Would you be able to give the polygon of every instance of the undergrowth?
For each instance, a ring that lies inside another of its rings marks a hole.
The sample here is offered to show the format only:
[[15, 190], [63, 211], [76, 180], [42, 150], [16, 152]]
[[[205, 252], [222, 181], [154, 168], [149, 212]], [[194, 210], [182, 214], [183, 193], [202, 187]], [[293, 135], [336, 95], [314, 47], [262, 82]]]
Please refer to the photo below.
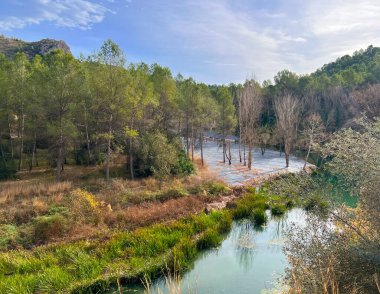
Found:
[[99, 290], [103, 290], [118, 279], [126, 281], [137, 281], [145, 275], [157, 275], [165, 265], [183, 269], [194, 259], [198, 249], [216, 246], [222, 241], [220, 234], [230, 229], [232, 220], [229, 211], [219, 211], [190, 217], [164, 225], [160, 224], [130, 232], [119, 233], [107, 241], [83, 241], [65, 244], [42, 246], [30, 251], [18, 250], [0, 254], [0, 293], [38, 293], [42, 292], [57, 293], [93, 293]]

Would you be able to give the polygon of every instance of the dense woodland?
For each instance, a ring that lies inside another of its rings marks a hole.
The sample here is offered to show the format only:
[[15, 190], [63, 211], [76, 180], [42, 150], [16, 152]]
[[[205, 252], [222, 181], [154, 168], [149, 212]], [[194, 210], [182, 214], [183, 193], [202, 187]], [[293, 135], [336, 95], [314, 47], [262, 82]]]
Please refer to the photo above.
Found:
[[[116, 44], [108, 39], [95, 54], [78, 59], [59, 49], [31, 59], [21, 52], [10, 58], [0, 55], [0, 180], [21, 177], [21, 181], [0, 182], [0, 293], [40, 293], [51, 292], [98, 293], [113, 285], [138, 280], [147, 274], [154, 276], [165, 266], [185, 268], [195, 257], [198, 250], [217, 246], [231, 227], [232, 219], [249, 218], [258, 226], [266, 222], [266, 209], [279, 215], [297, 205], [311, 211], [306, 227], [295, 227], [289, 232], [285, 250], [290, 264], [285, 279], [285, 293], [378, 293], [380, 289], [379, 173], [380, 103], [380, 49], [371, 46], [350, 56], [344, 56], [309, 75], [300, 76], [287, 70], [279, 72], [272, 81], [258, 82], [251, 78], [242, 84], [207, 85], [179, 75], [174, 77], [169, 69], [156, 64], [127, 64], [124, 54]], [[231, 164], [230, 134], [239, 138], [240, 162], [251, 170], [256, 164], [251, 152], [254, 147], [260, 147], [263, 155], [267, 147], [276, 148], [285, 153], [285, 164], [289, 165], [289, 155], [301, 150], [306, 162], [315, 153], [323, 162], [319, 170], [311, 174], [284, 175], [263, 185], [262, 189], [242, 188], [231, 189], [213, 179], [202, 169], [203, 157], [198, 160], [199, 174], [193, 177], [181, 177], [194, 172], [194, 149], [199, 148], [212, 131], [223, 148], [219, 158]], [[357, 208], [350, 208], [332, 199], [332, 191], [337, 192], [338, 188], [357, 197]], [[217, 201], [226, 196], [239, 198], [225, 209], [207, 214], [203, 212], [207, 204]], [[103, 171], [104, 180], [90, 177], [94, 169]], [[71, 179], [63, 177], [71, 172]]]
[[264, 153], [267, 146], [276, 146], [285, 152], [288, 164], [288, 156], [296, 147], [310, 153], [316, 141], [324, 140], [327, 134], [353, 123], [353, 119], [365, 113], [370, 119], [379, 115], [380, 48], [369, 47], [364, 51], [355, 52], [353, 56], [345, 56], [310, 75], [301, 76], [286, 70], [279, 72], [274, 78], [274, 83], [266, 80], [262, 85], [253, 80], [248, 80], [243, 84], [231, 84], [227, 86], [207, 85], [179, 75], [174, 77], [169, 69], [156, 64], [150, 66], [143, 63], [126, 65], [125, 55], [118, 46], [109, 40], [92, 56], [78, 60], [68, 53], [59, 50], [53, 51], [42, 57], [37, 55], [31, 61], [22, 53], [18, 53], [11, 59], [0, 56], [0, 173], [2, 178], [12, 177], [19, 170], [32, 169], [39, 164], [36, 154], [43, 152], [50, 166], [56, 170], [58, 181], [66, 164], [90, 165], [105, 164], [105, 178], [110, 178], [110, 166], [114, 157], [119, 154], [127, 155], [125, 171], [130, 178], [155, 174], [163, 176], [173, 173], [189, 173], [188, 166], [179, 166], [178, 162], [185, 161], [181, 141], [177, 138], [184, 138], [185, 149], [190, 158], [194, 158], [194, 146], [202, 145], [205, 131], [213, 131], [220, 135], [224, 161], [229, 160], [228, 149], [225, 139], [230, 134], [238, 135], [244, 148], [240, 160], [250, 168], [252, 164], [251, 151], [254, 145], [260, 146]]

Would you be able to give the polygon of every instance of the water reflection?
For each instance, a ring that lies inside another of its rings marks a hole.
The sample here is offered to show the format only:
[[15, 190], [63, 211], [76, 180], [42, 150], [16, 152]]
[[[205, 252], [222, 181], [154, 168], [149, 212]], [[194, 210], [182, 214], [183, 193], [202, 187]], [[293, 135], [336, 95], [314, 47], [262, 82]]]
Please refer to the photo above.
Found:
[[[199, 293], [261, 293], [261, 289], [269, 289], [273, 287], [277, 278], [284, 273], [287, 261], [282, 250], [285, 241], [284, 236], [284, 230], [292, 224], [302, 225], [305, 221], [306, 217], [304, 212], [300, 209], [294, 209], [280, 217], [272, 217], [268, 214], [269, 221], [266, 226], [257, 227], [250, 220], [245, 220], [234, 223], [230, 232], [219, 248], [202, 252], [195, 261], [192, 269], [183, 274], [182, 281], [182, 293]], [[169, 291], [165, 286], [163, 280], [157, 280], [151, 287], [153, 293], [158, 293], [158, 288], [163, 293], [169, 293]], [[144, 293], [144, 288], [134, 288], [135, 293]]]

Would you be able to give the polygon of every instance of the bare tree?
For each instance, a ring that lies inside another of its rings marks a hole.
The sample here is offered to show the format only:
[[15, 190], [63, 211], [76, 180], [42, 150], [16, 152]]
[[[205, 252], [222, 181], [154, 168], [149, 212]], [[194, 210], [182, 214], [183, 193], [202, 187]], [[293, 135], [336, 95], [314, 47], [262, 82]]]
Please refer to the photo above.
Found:
[[286, 167], [289, 167], [289, 157], [294, 145], [294, 141], [296, 137], [298, 126], [301, 110], [301, 101], [293, 95], [288, 93], [276, 99], [274, 104], [277, 121], [277, 126], [279, 135], [284, 144], [284, 150], [286, 162]]
[[243, 143], [248, 145], [248, 168], [251, 169], [252, 165], [252, 150], [255, 137], [258, 132], [257, 131], [259, 120], [263, 107], [263, 100], [260, 86], [255, 80], [251, 79], [246, 81], [242, 90], [239, 91], [239, 105], [240, 123], [241, 135], [243, 139]]
[[325, 135], [325, 129], [322, 121], [320, 115], [315, 113], [311, 113], [306, 120], [305, 123], [303, 131], [304, 136], [306, 137], [307, 151], [305, 158], [305, 161], [303, 169], [305, 170], [306, 168], [307, 162], [310, 155], [311, 150], [317, 146], [323, 139]]

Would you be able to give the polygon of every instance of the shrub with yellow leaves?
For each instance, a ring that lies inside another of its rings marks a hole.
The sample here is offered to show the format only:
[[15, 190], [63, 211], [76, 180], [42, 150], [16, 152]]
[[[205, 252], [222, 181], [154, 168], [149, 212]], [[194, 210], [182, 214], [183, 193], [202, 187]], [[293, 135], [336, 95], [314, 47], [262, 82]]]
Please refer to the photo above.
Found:
[[97, 224], [100, 222], [101, 216], [100, 203], [96, 199], [95, 195], [87, 191], [80, 189], [76, 189], [71, 193], [69, 197], [70, 211], [75, 221], [86, 223], [92, 223]]

